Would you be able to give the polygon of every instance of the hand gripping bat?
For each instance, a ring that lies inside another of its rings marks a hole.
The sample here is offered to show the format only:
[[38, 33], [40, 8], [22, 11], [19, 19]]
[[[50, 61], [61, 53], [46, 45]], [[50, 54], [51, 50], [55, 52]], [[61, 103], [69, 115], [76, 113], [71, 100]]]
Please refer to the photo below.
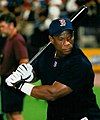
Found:
[[[84, 6], [80, 7], [78, 11], [73, 15], [72, 15], [70, 19], [73, 24], [73, 26], [80, 21], [81, 18], [82, 20], [83, 16], [85, 16], [87, 14], [88, 10], [87, 6], [83, 5]], [[36, 60], [48, 47], [51, 43], [50, 41], [48, 44], [41, 48], [39, 52], [29, 61], [29, 64], [32, 64], [34, 60]]]

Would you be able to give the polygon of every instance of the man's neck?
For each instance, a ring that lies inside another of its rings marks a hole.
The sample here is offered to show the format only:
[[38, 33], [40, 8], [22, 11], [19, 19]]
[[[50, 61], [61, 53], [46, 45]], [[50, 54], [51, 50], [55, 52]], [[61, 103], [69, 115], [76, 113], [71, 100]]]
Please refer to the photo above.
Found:
[[16, 35], [17, 33], [17, 29], [15, 28], [12, 30], [11, 31], [9, 36], [10, 38]]

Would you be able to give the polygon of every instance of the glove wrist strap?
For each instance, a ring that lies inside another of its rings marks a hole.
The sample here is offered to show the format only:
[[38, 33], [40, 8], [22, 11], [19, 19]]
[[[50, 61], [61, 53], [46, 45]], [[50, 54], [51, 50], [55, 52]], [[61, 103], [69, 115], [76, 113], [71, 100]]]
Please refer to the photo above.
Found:
[[28, 83], [24, 83], [23, 86], [21, 86], [20, 90], [24, 93], [30, 96], [31, 96], [31, 94], [32, 90], [35, 85]]

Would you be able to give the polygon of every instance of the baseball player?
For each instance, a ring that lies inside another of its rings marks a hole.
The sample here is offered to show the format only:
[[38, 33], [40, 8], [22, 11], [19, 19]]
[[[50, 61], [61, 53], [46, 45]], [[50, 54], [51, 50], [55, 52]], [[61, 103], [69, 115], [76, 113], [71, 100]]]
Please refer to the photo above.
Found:
[[[39, 57], [32, 65], [28, 64], [23, 64], [18, 67], [17, 70], [12, 73], [6, 80], [7, 85], [16, 88], [30, 96], [40, 99], [47, 100], [48, 104], [47, 116], [47, 120], [100, 120], [100, 110], [97, 104], [95, 94], [93, 93], [94, 79], [94, 74], [91, 63], [90, 62], [84, 54], [78, 47], [74, 41], [74, 32], [72, 24], [70, 20], [68, 19], [59, 18], [52, 21], [49, 28], [49, 37], [50, 41], [52, 44], [44, 53], [44, 54]], [[41, 79], [42, 85], [38, 86], [36, 86], [27, 82], [31, 82], [33, 79], [37, 79]]]

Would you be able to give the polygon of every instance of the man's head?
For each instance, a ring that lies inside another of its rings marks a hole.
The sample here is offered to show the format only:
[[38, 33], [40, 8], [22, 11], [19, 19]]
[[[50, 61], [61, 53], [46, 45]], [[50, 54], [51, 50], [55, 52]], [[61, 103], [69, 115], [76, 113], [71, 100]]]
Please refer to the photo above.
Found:
[[71, 49], [72, 51], [74, 41], [73, 40], [73, 27], [71, 21], [69, 19], [65, 19], [61, 18], [62, 19], [57, 19], [53, 20], [49, 27], [49, 38], [51, 42], [54, 46], [55, 47], [58, 54], [58, 56], [63, 56], [68, 54], [71, 53]]
[[13, 23], [16, 28], [16, 18], [14, 14], [10, 12], [8, 13], [4, 13], [0, 15], [0, 22], [5, 21], [5, 22], [11, 24], [9, 23]]
[[3, 13], [5, 14], [1, 14], [0, 17], [0, 32], [4, 34], [9, 34], [10, 33], [10, 29], [11, 31], [15, 26], [16, 28], [16, 17], [11, 13]]

